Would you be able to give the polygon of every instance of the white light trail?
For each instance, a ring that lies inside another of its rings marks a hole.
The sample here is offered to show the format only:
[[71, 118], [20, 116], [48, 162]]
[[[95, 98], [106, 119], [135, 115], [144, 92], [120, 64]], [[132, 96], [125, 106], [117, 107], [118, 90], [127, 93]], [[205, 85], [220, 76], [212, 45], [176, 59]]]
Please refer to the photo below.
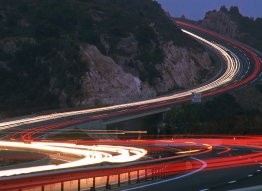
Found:
[[38, 116], [36, 117], [17, 120], [8, 122], [0, 123], [0, 130], [2, 130], [18, 126], [22, 124], [29, 124], [37, 122], [65, 117], [78, 115], [83, 114], [90, 114], [96, 112], [106, 111], [116, 109], [125, 109], [132, 106], [137, 106], [161, 102], [174, 99], [178, 99], [189, 95], [193, 92], [204, 92], [213, 89], [217, 88], [217, 87], [226, 85], [229, 82], [233, 80], [235, 76], [239, 73], [240, 67], [240, 62], [235, 54], [224, 47], [213, 42], [210, 42], [196, 35], [185, 30], [182, 31], [214, 48], [216, 50], [223, 56], [226, 62], [227, 68], [224, 74], [216, 80], [209, 83], [200, 87], [183, 92], [168, 96], [159, 97], [154, 99], [125, 104], [100, 108], [69, 112], [59, 113], [42, 116]]
[[[84, 156], [84, 158], [76, 161], [62, 164], [58, 165], [48, 165], [40, 166], [25, 168], [21, 168], [8, 170], [4, 170], [0, 171], [0, 177], [6, 176], [10, 176], [29, 173], [63, 169], [75, 167], [79, 167], [87, 165], [96, 164], [103, 162], [120, 163], [124, 163], [133, 161], [138, 159], [146, 155], [147, 151], [146, 150], [133, 147], [113, 146], [102, 145], [92, 146], [76, 145], [72, 144], [58, 143], [38, 143], [26, 144], [19, 142], [9, 142], [1, 141], [0, 146], [5, 147], [9, 147], [23, 149], [28, 149], [57, 152]], [[106, 152], [112, 152], [119, 154], [114, 156]]]

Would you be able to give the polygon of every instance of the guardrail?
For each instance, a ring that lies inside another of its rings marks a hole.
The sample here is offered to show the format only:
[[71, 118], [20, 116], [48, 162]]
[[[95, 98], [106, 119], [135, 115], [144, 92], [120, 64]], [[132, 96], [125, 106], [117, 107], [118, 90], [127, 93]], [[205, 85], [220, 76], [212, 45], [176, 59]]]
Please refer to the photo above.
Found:
[[141, 173], [143, 173], [144, 180], [153, 180], [157, 178], [162, 178], [167, 176], [171, 174], [178, 173], [182, 172], [188, 169], [187, 164], [187, 160], [189, 157], [189, 155], [182, 155], [180, 156], [175, 156], [157, 159], [152, 160], [148, 161], [141, 161], [125, 164], [97, 167], [98, 166], [80, 168], [70, 169], [58, 171], [54, 171], [41, 173], [36, 173], [27, 175], [23, 175], [8, 177], [4, 177], [0, 178], [0, 190], [27, 189], [35, 187], [41, 187], [41, 191], [45, 191], [45, 185], [55, 184], [59, 183], [62, 191], [64, 190], [64, 182], [69, 181], [77, 180], [78, 184], [77, 186], [77, 190], [80, 191], [81, 185], [81, 179], [93, 178], [93, 183], [90, 189], [92, 191], [96, 190], [96, 177], [108, 177], [104, 186], [110, 190], [109, 178], [113, 175], [118, 175], [118, 181], [117, 183], [120, 188], [120, 175], [124, 173], [128, 173], [128, 177], [126, 180], [130, 185], [131, 179], [130, 173], [136, 172], [136, 180], [137, 182], [141, 181]]

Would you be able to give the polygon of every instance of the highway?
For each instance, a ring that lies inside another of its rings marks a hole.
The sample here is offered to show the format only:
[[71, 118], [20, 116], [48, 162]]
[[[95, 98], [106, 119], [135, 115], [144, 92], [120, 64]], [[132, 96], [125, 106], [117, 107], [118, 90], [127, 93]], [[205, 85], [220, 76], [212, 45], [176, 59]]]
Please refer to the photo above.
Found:
[[[34, 186], [48, 184], [48, 178], [44, 178], [52, 175], [45, 171], [57, 170], [52, 173], [59, 173], [49, 184], [53, 184], [72, 180], [72, 172], [79, 181], [86, 177], [91, 178], [91, 175], [82, 174], [87, 169], [75, 170], [84, 165], [93, 164], [91, 159], [96, 159], [93, 163], [98, 163], [103, 161], [123, 163], [137, 160], [146, 154], [146, 150], [126, 147], [120, 155], [120, 159], [116, 157], [104, 152], [105, 150], [93, 152], [87, 150], [87, 146], [71, 145], [62, 146], [61, 143], [35, 143], [34, 140], [49, 132], [84, 123], [97, 120], [101, 120], [106, 121], [118, 117], [125, 117], [137, 113], [141, 113], [164, 108], [170, 108], [177, 104], [190, 101], [192, 92], [201, 92], [204, 99], [224, 92], [237, 90], [253, 84], [257, 81], [261, 80], [262, 76], [261, 62], [262, 56], [260, 53], [242, 44], [207, 30], [190, 24], [177, 21], [177, 24], [181, 27], [183, 31], [208, 47], [223, 59], [222, 67], [219, 73], [209, 81], [205, 83], [189, 89], [153, 99], [107, 107], [85, 110], [60, 113], [33, 117], [0, 123], [0, 130], [2, 142], [2, 146], [14, 144], [13, 147], [31, 147], [35, 149], [60, 149], [60, 152], [68, 152], [82, 155], [86, 158], [74, 162], [58, 165], [51, 165], [32, 169], [28, 168], [18, 176], [29, 182], [36, 181]], [[162, 159], [157, 160], [160, 166], [157, 171], [152, 161], [147, 164], [143, 163], [129, 169], [129, 171], [143, 171], [142, 175], [147, 176], [152, 175], [161, 171], [164, 175], [169, 174], [164, 180], [158, 179], [152, 182], [138, 184], [123, 189], [128, 190], [162, 190], [164, 185], [166, 190], [221, 190], [238, 188], [246, 181], [245, 185], [249, 185], [248, 180], [252, 178], [254, 182], [261, 176], [259, 172], [262, 165], [262, 160], [261, 137], [255, 138], [257, 146], [256, 151], [250, 143], [255, 140], [251, 137], [242, 139], [238, 142], [233, 139], [198, 139], [183, 139], [178, 142], [174, 140], [155, 142], [151, 145], [174, 147], [178, 145], [184, 147], [184, 144], [195, 143], [198, 145], [212, 145], [212, 149], [208, 149], [209, 152], [199, 153], [199, 149], [194, 149], [193, 144], [191, 150], [190, 169], [188, 169], [188, 162], [185, 169], [189, 172], [181, 172], [177, 175], [166, 171], [166, 163], [162, 163]], [[18, 171], [11, 170], [7, 172], [1, 172], [0, 185], [8, 187], [13, 185], [6, 184], [9, 180], [6, 176], [10, 175], [11, 179]], [[105, 176], [105, 173], [114, 173], [111, 171], [96, 170], [97, 176]], [[127, 167], [119, 166], [117, 169], [119, 173], [126, 173]], [[23, 176], [27, 173], [38, 173], [37, 177], [27, 176]], [[9, 139], [21, 141], [20, 143], [12, 142], [3, 142]], [[26, 186], [25, 183], [21, 183], [17, 182], [17, 185]], [[128, 154], [132, 149], [136, 150], [130, 155]], [[22, 144], [23, 141], [32, 144]], [[147, 169], [152, 174], [146, 174]], [[193, 156], [195, 150], [198, 155]], [[220, 141], [214, 144], [214, 140]], [[148, 140], [147, 144], [152, 144]], [[112, 146], [107, 146], [108, 150]], [[60, 190], [64, 190], [62, 185]], [[130, 160], [125, 161], [126, 157]], [[73, 167], [70, 171], [66, 171]], [[95, 148], [88, 148], [91, 150]], [[43, 171], [43, 178], [41, 174]]]
[[191, 92], [201, 92], [203, 98], [212, 97], [212, 96], [223, 92], [237, 90], [245, 87], [261, 79], [262, 75], [261, 68], [261, 60], [262, 56], [256, 52], [241, 44], [204, 29], [188, 24], [177, 21], [178, 24], [184, 32], [203, 43], [218, 54], [222, 55], [225, 64], [219, 74], [209, 82], [187, 90], [149, 100], [100, 108], [77, 111], [51, 114], [51, 115], [38, 116], [14, 121], [6, 122], [0, 124], [0, 130], [7, 133], [2, 135], [2, 139], [8, 138], [26, 140], [30, 141], [37, 137], [39, 137], [41, 133], [52, 131], [55, 129], [59, 129], [78, 124], [96, 120], [101, 120], [105, 121], [118, 117], [124, 117], [133, 113], [145, 112], [147, 111], [156, 110], [159, 108], [168, 108], [181, 103], [191, 101]]
[[[8, 142], [2, 141], [0, 144], [1, 147], [16, 149], [28, 149], [40, 151], [51, 151], [59, 153], [65, 153], [75, 155], [82, 156], [82, 159], [58, 165], [48, 165], [36, 167], [24, 168], [5, 170], [0, 171], [0, 177], [4, 177], [22, 174], [28, 174], [36, 172], [43, 172], [53, 170], [66, 169], [83, 166], [104, 163], [102, 162], [117, 163], [124, 163], [136, 160], [146, 155], [146, 150], [132, 147], [115, 146], [101, 145], [90, 146], [71, 144], [61, 143], [41, 142], [29, 144], [25, 144], [22, 142]], [[113, 157], [112, 153], [115, 153]]]
[[161, 190], [164, 186], [167, 191], [171, 191], [175, 190], [180, 191], [188, 190], [193, 191], [204, 191], [210, 190], [221, 191], [226, 190], [246, 187], [250, 186], [261, 185], [262, 169], [262, 147], [259, 149], [251, 149], [247, 147], [231, 146], [220, 145], [218, 146], [213, 146], [212, 152], [210, 152], [192, 157], [193, 170], [187, 173], [181, 175], [173, 176], [169, 178], [145, 184], [135, 185], [132, 187], [120, 190], [130, 190], [153, 191]]
[[[107, 180], [114, 190], [159, 190], [164, 186], [166, 190], [190, 190], [194, 191], [215, 190], [225, 190], [257, 185], [261, 184], [262, 170], [262, 137], [243, 136], [233, 137], [218, 136], [213, 135], [213, 138], [197, 137], [182, 138], [159, 140], [143, 140], [143, 145], [149, 145], [153, 146], [149, 153], [151, 156], [155, 153], [154, 148], [176, 148], [184, 152], [178, 151], [171, 161], [169, 156], [164, 157], [162, 151], [158, 152], [157, 156], [162, 155], [163, 157], [121, 165], [111, 166], [69, 168], [68, 170], [56, 171], [48, 171], [48, 169], [42, 173], [6, 177], [5, 171], [0, 178], [0, 188], [18, 188], [15, 186], [29, 187], [35, 190], [41, 190], [41, 185], [45, 185], [43, 190], [63, 190], [62, 188], [69, 190], [85, 190], [93, 185], [93, 177], [96, 177], [96, 186], [103, 190]], [[45, 146], [55, 145], [56, 148], [59, 144], [55, 143], [46, 143]], [[119, 145], [127, 143], [120, 141], [115, 143]], [[85, 147], [75, 145], [65, 147]], [[80, 183], [79, 189], [77, 187], [78, 183], [77, 178]], [[186, 153], [190, 154], [190, 158], [184, 154]], [[130, 185], [128, 178], [132, 179]], [[109, 180], [106, 175], [111, 175]], [[140, 179], [140, 183], [137, 183], [137, 179]], [[146, 175], [148, 177], [146, 182], [145, 180]], [[130, 148], [126, 145], [125, 149]], [[63, 181], [63, 187], [60, 185]], [[137, 174], [139, 168], [140, 173]], [[31, 189], [23, 189], [28, 191]]]

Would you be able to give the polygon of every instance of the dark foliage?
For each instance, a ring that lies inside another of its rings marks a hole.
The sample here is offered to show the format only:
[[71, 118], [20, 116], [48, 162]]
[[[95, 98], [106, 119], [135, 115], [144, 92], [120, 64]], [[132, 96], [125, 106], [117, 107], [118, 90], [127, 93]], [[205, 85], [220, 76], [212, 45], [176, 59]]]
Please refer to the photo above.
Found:
[[[81, 96], [80, 88], [81, 84], [81, 78], [89, 68], [87, 63], [82, 63], [79, 53], [79, 45], [84, 42], [95, 45], [103, 54], [107, 53], [100, 39], [101, 35], [105, 34], [105, 40], [109, 43], [111, 48], [108, 53], [112, 58], [116, 54], [128, 55], [123, 50], [122, 52], [117, 49], [117, 45], [121, 38], [129, 37], [132, 32], [139, 42], [137, 59], [141, 59], [144, 65], [145, 71], [139, 71], [141, 80], [148, 81], [152, 86], [155, 78], [161, 77], [159, 73], [155, 68], [155, 64], [161, 63], [164, 59], [163, 54], [159, 46], [159, 37], [154, 30], [166, 41], [172, 40], [178, 45], [193, 43], [196, 48], [201, 48], [198, 44], [191, 40], [185, 35], [174, 25], [173, 21], [166, 16], [159, 3], [151, 0], [76, 0], [11, 0], [1, 0], [0, 15], [0, 39], [17, 39], [21, 38], [32, 39], [34, 41], [13, 41], [18, 50], [7, 52], [2, 48], [0, 48], [0, 61], [4, 63], [6, 67], [0, 67], [0, 91], [2, 92], [0, 96], [0, 111], [13, 111], [17, 109], [25, 111], [23, 114], [31, 113], [31, 111], [44, 110], [58, 107], [59, 103], [57, 95], [50, 93], [50, 81], [53, 80], [52, 89], [58, 88], [60, 91], [64, 91], [68, 96], [68, 106], [71, 106], [70, 99]], [[154, 23], [154, 29], [148, 25]]]
[[165, 122], [167, 123], [164, 129], [164, 133], [171, 134], [175, 133], [182, 134], [180, 133], [195, 134], [238, 134], [242, 135], [249, 134], [261, 134], [261, 128], [262, 122], [261, 117], [262, 115], [260, 111], [255, 109], [245, 110], [237, 103], [232, 95], [227, 93], [216, 97], [213, 99], [202, 104], [185, 104], [180, 107], [175, 108], [170, 111], [165, 117]]

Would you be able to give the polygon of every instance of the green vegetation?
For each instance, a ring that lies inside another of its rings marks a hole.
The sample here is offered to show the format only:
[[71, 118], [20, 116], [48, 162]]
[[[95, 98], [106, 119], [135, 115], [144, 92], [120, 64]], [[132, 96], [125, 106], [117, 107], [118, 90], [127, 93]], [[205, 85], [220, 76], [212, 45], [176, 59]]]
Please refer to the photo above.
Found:
[[183, 104], [182, 106], [174, 108], [166, 115], [164, 120], [166, 124], [163, 130], [163, 134], [237, 134], [241, 135], [250, 134], [261, 134], [262, 119], [262, 115], [260, 111], [255, 109], [245, 110], [237, 103], [232, 95], [226, 93], [214, 98], [213, 100], [207, 101], [202, 104]]
[[182, 106], [171, 110], [171, 111], [167, 113], [164, 120], [167, 124], [165, 128], [165, 133], [169, 134], [170, 133], [190, 133], [195, 130], [194, 129], [196, 125], [199, 121], [199, 115], [198, 117], [197, 112], [196, 108], [195, 108], [190, 105], [183, 104]]
[[[129, 56], [130, 53], [127, 53], [122, 50], [118, 50], [117, 45], [122, 38], [129, 37], [132, 32], [138, 42], [137, 58], [143, 62], [145, 70], [141, 71], [137, 68], [143, 81], [148, 81], [152, 86], [156, 77], [161, 77], [159, 73], [155, 68], [155, 64], [161, 63], [164, 58], [163, 53], [160, 48], [160, 38], [165, 41], [173, 40], [178, 45], [194, 47], [197, 49], [202, 49], [198, 43], [182, 33], [166, 15], [159, 4], [155, 1], [149, 0], [70, 0], [11, 0], [1, 0], [0, 15], [0, 46], [0, 89], [1, 93], [0, 98], [0, 111], [12, 116], [17, 115], [12, 111], [19, 111], [19, 115], [26, 114], [42, 110], [54, 109], [59, 108], [59, 97], [64, 90], [67, 96], [67, 105], [71, 108], [73, 99], [81, 97], [80, 87], [82, 83], [81, 78], [89, 69], [89, 64], [81, 61], [79, 46], [83, 43], [88, 43], [96, 46], [103, 54], [107, 54], [113, 58], [116, 55]], [[110, 46], [108, 53], [101, 41], [101, 35], [104, 35], [104, 39]], [[126, 63], [128, 67], [131, 64]], [[132, 67], [138, 67], [133, 64]]]

